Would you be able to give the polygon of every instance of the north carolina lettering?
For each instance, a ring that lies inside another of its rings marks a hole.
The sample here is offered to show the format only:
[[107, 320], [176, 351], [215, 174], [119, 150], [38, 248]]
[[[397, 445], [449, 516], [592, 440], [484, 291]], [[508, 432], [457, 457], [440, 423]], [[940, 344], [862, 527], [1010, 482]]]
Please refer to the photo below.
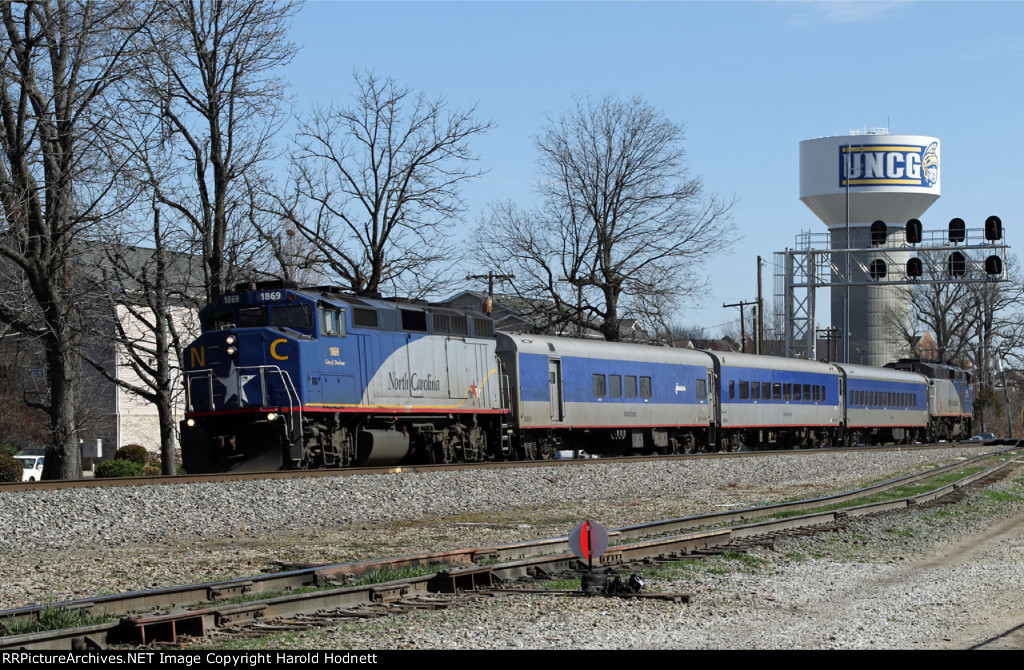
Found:
[[414, 373], [406, 373], [402, 376], [398, 376], [393, 373], [388, 373], [389, 378], [390, 390], [408, 390], [437, 391], [441, 391], [441, 382], [430, 374], [425, 377], [421, 377]]
[[937, 183], [939, 166], [937, 142], [926, 146], [904, 145], [873, 145], [841, 146], [839, 154], [839, 187], [847, 187], [846, 168], [849, 160], [849, 186], [886, 185], [904, 185], [924, 187], [932, 187]]

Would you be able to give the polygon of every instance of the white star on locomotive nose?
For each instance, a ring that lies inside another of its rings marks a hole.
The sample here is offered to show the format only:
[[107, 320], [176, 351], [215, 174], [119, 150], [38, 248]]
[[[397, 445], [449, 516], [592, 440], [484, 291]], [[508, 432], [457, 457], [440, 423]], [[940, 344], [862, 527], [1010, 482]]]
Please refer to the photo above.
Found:
[[225, 393], [224, 403], [229, 404], [234, 398], [239, 406], [247, 404], [249, 400], [246, 395], [245, 386], [257, 375], [251, 374], [240, 374], [235, 367], [233, 360], [230, 360], [228, 370], [225, 376], [221, 376], [215, 377], [215, 382], [221, 385]]

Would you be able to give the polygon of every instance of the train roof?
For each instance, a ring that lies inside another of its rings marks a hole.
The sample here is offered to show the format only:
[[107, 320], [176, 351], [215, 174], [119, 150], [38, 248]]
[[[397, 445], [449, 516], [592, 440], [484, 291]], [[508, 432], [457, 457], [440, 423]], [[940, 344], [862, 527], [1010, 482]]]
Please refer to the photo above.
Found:
[[698, 350], [655, 346], [646, 344], [568, 338], [536, 334], [513, 334], [498, 332], [498, 352], [508, 351], [549, 356], [574, 356], [584, 358], [623, 359], [640, 362], [681, 364], [706, 366], [711, 364], [711, 359], [706, 352]]
[[838, 365], [846, 372], [848, 378], [857, 379], [923, 384], [928, 384], [928, 378], [916, 372], [885, 367], [875, 367], [843, 363]]
[[839, 371], [835, 364], [802, 359], [729, 352], [710, 351], [710, 355], [718, 359], [723, 367], [730, 367], [760, 369], [783, 369], [799, 372], [803, 372], [838, 375]]

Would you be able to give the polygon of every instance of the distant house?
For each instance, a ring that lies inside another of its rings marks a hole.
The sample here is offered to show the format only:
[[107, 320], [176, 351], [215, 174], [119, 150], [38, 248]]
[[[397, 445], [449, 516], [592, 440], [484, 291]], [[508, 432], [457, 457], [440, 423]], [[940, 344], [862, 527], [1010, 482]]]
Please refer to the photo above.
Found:
[[938, 361], [940, 358], [938, 348], [933, 336], [929, 331], [922, 335], [914, 337], [910, 343], [911, 349], [911, 357], [927, 361]]

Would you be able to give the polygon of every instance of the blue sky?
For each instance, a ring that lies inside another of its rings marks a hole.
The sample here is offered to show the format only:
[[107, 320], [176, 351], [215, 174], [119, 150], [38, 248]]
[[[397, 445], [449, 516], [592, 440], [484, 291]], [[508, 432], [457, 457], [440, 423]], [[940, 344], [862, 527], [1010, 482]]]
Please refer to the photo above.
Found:
[[[1021, 199], [1024, 60], [1024, 2], [309, 2], [293, 20], [290, 38], [302, 48], [286, 72], [297, 113], [314, 104], [351, 101], [353, 71], [370, 69], [462, 108], [476, 104], [479, 116], [494, 122], [495, 128], [472, 144], [488, 174], [464, 189], [469, 211], [461, 231], [468, 233], [489, 202], [510, 199], [527, 208], [535, 205], [536, 157], [532, 139], [548, 117], [570, 108], [573, 94], [641, 96], [686, 128], [689, 169], [715, 194], [738, 201], [732, 214], [738, 239], [707, 267], [713, 285], [700, 306], [689, 306], [677, 321], [717, 329], [738, 322], [738, 311], [720, 305], [756, 297], [755, 258], [785, 249], [802, 230], [826, 230], [799, 200], [798, 142], [815, 137], [847, 134], [852, 128], [889, 126], [891, 133], [933, 135], [942, 141], [942, 197], [922, 217], [925, 229], [942, 228], [956, 215], [975, 228], [991, 213], [1002, 217], [1009, 245], [1024, 237]], [[766, 294], [771, 292], [771, 268], [764, 273]], [[827, 293], [819, 293], [819, 306], [828, 304]]]

